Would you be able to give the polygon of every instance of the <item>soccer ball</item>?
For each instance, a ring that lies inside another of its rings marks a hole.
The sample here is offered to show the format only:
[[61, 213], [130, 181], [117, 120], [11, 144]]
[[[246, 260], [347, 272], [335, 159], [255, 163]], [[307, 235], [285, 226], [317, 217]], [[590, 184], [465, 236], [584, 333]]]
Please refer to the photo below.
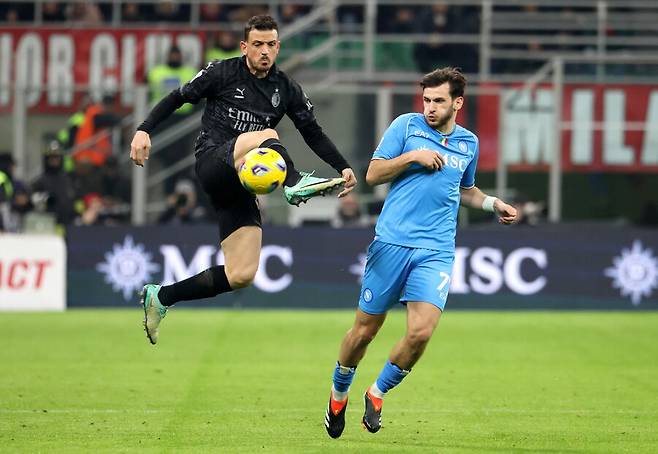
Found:
[[275, 150], [268, 148], [257, 148], [248, 152], [245, 157], [245, 160], [238, 173], [242, 185], [249, 191], [256, 194], [266, 194], [271, 192], [283, 184], [287, 173], [286, 163], [280, 154]]

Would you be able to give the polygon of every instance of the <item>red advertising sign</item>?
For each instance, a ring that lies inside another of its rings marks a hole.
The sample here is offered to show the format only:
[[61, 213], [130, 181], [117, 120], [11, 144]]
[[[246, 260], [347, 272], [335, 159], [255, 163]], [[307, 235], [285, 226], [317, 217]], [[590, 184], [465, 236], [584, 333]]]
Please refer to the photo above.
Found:
[[0, 311], [55, 310], [64, 310], [66, 306], [66, 249], [63, 239], [57, 236], [35, 235], [17, 235], [3, 234], [0, 238]]
[[[121, 92], [121, 103], [125, 106], [132, 105], [134, 94], [131, 89], [143, 82], [147, 71], [153, 66], [162, 62], [170, 46], [174, 43], [182, 50], [185, 63], [197, 68], [203, 64], [204, 34], [200, 32], [166, 29], [131, 30], [104, 29], [82, 30], [55, 28], [33, 30], [8, 28], [0, 30], [0, 111], [11, 110], [13, 94], [9, 86], [15, 82], [21, 83], [28, 88], [26, 99], [28, 109], [54, 113], [74, 109], [81, 92], [86, 89], [98, 100], [106, 92]], [[74, 85], [81, 89], [77, 92], [72, 89]]]
[[480, 139], [480, 158], [478, 168], [482, 170], [495, 170], [500, 155], [512, 170], [547, 170], [552, 158], [551, 154], [555, 141], [559, 141], [563, 170], [581, 172], [617, 171], [622, 172], [658, 172], [658, 85], [569, 84], [565, 86], [561, 115], [562, 131], [558, 136], [554, 112], [555, 99], [550, 87], [540, 87], [532, 93], [501, 87], [501, 94], [478, 97], [477, 122], [476, 132]]

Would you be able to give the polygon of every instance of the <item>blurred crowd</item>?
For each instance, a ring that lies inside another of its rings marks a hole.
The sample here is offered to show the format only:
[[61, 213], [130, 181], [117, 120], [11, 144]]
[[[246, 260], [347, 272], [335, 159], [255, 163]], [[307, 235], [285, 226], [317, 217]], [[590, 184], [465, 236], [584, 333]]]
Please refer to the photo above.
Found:
[[[123, 113], [112, 95], [97, 101], [83, 95], [76, 111], [43, 151], [43, 172], [35, 181], [25, 182], [15, 178], [15, 165], [9, 153], [0, 151], [0, 231], [17, 231], [64, 230], [67, 225], [112, 225], [130, 222], [131, 186], [128, 157], [118, 158], [119, 149], [125, 150], [133, 127], [121, 123]], [[479, 35], [481, 26], [481, 10], [479, 6], [458, 6], [437, 2], [431, 5], [395, 5], [384, 3], [378, 5], [376, 32], [383, 35], [410, 34], [426, 36], [425, 40], [398, 47], [385, 41], [382, 50], [389, 53], [395, 66], [402, 60], [398, 58], [400, 52], [422, 74], [444, 65], [459, 66], [466, 74], [479, 72]], [[533, 35], [535, 39], [520, 40], [515, 44], [497, 44], [496, 50], [521, 51], [539, 58], [509, 58], [492, 61], [492, 73], [532, 73], [546, 60], [541, 56], [544, 51], [587, 51], [587, 45], [575, 46], [570, 38], [596, 34], [590, 29], [570, 26], [557, 33], [545, 27], [532, 28], [548, 13], [553, 21], [577, 24], [583, 13], [593, 9], [558, 6], [545, 7], [527, 1], [521, 6], [495, 6], [495, 12], [509, 13], [519, 21], [507, 30], [500, 24], [497, 32], [507, 35]], [[27, 24], [39, 19], [47, 25], [72, 25], [79, 27], [109, 26], [116, 21], [113, 3], [65, 2], [41, 2], [39, 11], [32, 2], [0, 2], [0, 25]], [[219, 60], [241, 55], [239, 25], [255, 14], [272, 13], [266, 5], [244, 5], [207, 2], [199, 5], [198, 18], [207, 31], [204, 61]], [[209, 221], [213, 211], [208, 205], [189, 170], [174, 173], [158, 190], [157, 198], [163, 201], [152, 220], [164, 224], [178, 224]], [[192, 6], [187, 2], [163, 0], [150, 3], [122, 2], [120, 22], [133, 24], [172, 23], [183, 25], [192, 21]], [[152, 104], [157, 102], [172, 89], [192, 79], [199, 69], [187, 66], [179, 48], [172, 46], [160, 65], [152, 67], [146, 76]], [[355, 193], [341, 200], [331, 224], [337, 227], [353, 227], [373, 224], [382, 202], [361, 203]], [[361, 32], [365, 16], [364, 5], [340, 5], [336, 12], [337, 25], [343, 33]], [[159, 153], [149, 164], [155, 172], [169, 168], [181, 158], [180, 149], [192, 150], [193, 135], [181, 138]], [[545, 204], [519, 198], [515, 204], [520, 211], [521, 223], [537, 224], [546, 218]], [[277, 6], [276, 16], [281, 24], [289, 24], [310, 12], [312, 6], [287, 3]], [[184, 105], [161, 126], [171, 127], [193, 112], [194, 106]], [[653, 205], [646, 216], [656, 223], [658, 209]], [[121, 145], [118, 150], [111, 136], [118, 132]], [[616, 8], [617, 12], [632, 12], [630, 8]], [[606, 30], [606, 36], [615, 35], [615, 30]]]
[[[67, 2], [43, 2], [39, 12], [32, 2], [0, 2], [0, 24], [23, 23], [37, 20], [37, 14], [43, 23], [53, 25], [64, 23], [79, 27], [109, 25], [113, 23], [150, 24], [155, 22], [180, 24], [191, 23], [194, 17], [201, 24], [231, 24], [230, 30], [239, 31], [240, 25], [254, 14], [273, 13], [284, 26], [309, 13], [313, 6], [288, 3], [278, 5], [276, 11], [271, 11], [267, 3], [250, 5], [226, 4], [215, 2], [202, 2], [194, 15], [192, 5], [186, 1], [155, 0], [151, 3], [122, 2], [116, 12], [111, 3]], [[436, 67], [448, 64], [461, 67], [466, 73], [476, 73], [479, 68], [479, 40], [477, 36], [481, 27], [481, 7], [457, 5], [439, 1], [431, 5], [393, 5], [386, 3], [379, 4], [377, 12], [377, 32], [381, 34], [424, 34], [428, 38], [409, 47], [383, 44], [384, 58], [394, 62], [411, 61], [421, 73], [427, 72]], [[516, 43], [501, 42], [493, 45], [497, 50], [522, 51], [529, 58], [494, 58], [491, 69], [492, 73], [531, 73], [543, 63], [542, 52], [559, 51], [596, 51], [594, 44], [583, 44], [578, 38], [596, 35], [596, 31], [587, 15], [595, 14], [595, 6], [587, 7], [545, 6], [526, 1], [522, 6], [494, 5], [494, 14], [516, 13], [508, 30], [504, 26], [496, 28], [497, 32], [506, 35], [524, 35], [529, 37]], [[343, 32], [360, 32], [364, 27], [365, 5], [343, 5], [338, 7], [336, 15], [338, 25]], [[554, 30], [541, 26], [546, 16], [554, 24], [567, 24]], [[607, 37], [629, 34], [610, 27], [604, 31]], [[633, 7], [615, 8], [616, 13], [634, 12]], [[217, 45], [222, 37], [211, 37]], [[121, 18], [114, 17], [118, 10]], [[553, 38], [546, 41], [542, 36]]]

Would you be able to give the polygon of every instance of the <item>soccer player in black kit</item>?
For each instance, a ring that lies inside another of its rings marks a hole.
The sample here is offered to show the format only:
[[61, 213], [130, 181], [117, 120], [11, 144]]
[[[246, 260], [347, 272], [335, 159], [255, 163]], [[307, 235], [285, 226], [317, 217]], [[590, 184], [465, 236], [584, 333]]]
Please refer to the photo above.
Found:
[[[164, 119], [186, 102], [197, 103], [205, 97], [206, 101], [201, 130], [195, 144], [196, 173], [219, 216], [220, 242], [226, 265], [212, 267], [188, 279], [166, 286], [147, 284], [142, 291], [141, 300], [145, 315], [144, 326], [149, 341], [154, 345], [158, 339], [160, 322], [166, 314], [168, 307], [179, 301], [201, 299], [248, 286], [252, 283], [258, 267], [262, 240], [261, 219], [255, 196], [242, 187], [237, 174], [247, 152], [260, 146], [274, 149], [282, 155], [287, 165], [287, 174], [283, 190], [288, 203], [298, 205], [315, 196], [342, 189], [338, 196], [342, 197], [351, 191], [357, 182], [354, 172], [316, 121], [311, 103], [297, 83], [276, 67], [275, 61], [280, 48], [277, 23], [269, 15], [253, 16], [245, 26], [244, 40], [240, 44], [243, 56], [210, 63], [189, 82], [174, 90], [154, 107], [145, 121], [139, 126], [131, 144], [131, 158], [136, 165], [143, 166], [151, 146], [149, 134]], [[286, 149], [279, 141], [278, 135], [274, 128], [285, 115], [289, 116], [311, 149], [342, 176], [335, 178], [320, 178], [297, 171]]]

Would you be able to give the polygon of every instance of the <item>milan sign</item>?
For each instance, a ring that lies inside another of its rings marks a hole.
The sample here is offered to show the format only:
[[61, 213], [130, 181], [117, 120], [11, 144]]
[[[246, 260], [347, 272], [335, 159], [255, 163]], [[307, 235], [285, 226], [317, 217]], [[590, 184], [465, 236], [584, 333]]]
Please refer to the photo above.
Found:
[[[513, 170], [546, 169], [551, 160], [551, 152], [557, 140], [562, 153], [562, 167], [564, 171], [589, 171], [654, 172], [658, 170], [658, 85], [565, 85], [562, 113], [560, 117], [562, 133], [558, 136], [554, 114], [555, 98], [551, 89], [542, 87], [530, 94], [513, 89], [502, 89], [501, 95], [481, 96], [478, 100], [478, 125], [476, 132], [480, 138], [480, 154], [478, 170], [495, 170], [499, 154]], [[498, 149], [502, 142], [503, 152]], [[504, 130], [500, 130], [501, 120]]]

